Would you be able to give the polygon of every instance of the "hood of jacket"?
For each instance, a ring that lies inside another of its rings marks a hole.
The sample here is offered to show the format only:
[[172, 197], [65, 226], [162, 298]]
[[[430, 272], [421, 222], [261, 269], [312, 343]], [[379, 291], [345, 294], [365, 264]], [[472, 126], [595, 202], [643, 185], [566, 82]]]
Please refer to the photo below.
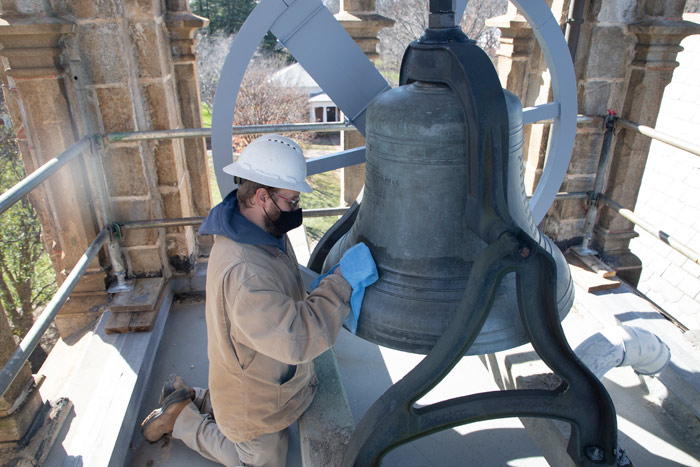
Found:
[[239, 211], [237, 203], [237, 190], [234, 190], [225, 197], [222, 202], [212, 208], [210, 212], [201, 225], [199, 229], [199, 235], [221, 235], [240, 243], [256, 245], [272, 245], [285, 252], [285, 236], [277, 238], [265, 231], [249, 220]]

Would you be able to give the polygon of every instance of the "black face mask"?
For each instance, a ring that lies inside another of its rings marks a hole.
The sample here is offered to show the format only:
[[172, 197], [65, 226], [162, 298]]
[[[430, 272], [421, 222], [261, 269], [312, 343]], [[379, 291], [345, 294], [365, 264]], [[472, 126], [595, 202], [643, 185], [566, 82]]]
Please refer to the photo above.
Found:
[[267, 225], [269, 233], [278, 238], [282, 236], [289, 231], [300, 226], [302, 223], [303, 217], [301, 208], [291, 211], [282, 211], [271, 196], [270, 198], [273, 202], [280, 212], [280, 216], [276, 220], [272, 220], [265, 209], [264, 211], [267, 217], [266, 225]]

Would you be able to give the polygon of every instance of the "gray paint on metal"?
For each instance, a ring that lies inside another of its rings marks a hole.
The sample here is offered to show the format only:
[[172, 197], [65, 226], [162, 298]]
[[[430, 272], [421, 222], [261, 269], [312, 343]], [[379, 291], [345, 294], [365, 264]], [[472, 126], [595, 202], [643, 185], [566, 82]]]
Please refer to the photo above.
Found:
[[529, 124], [542, 121], [554, 119], [560, 115], [560, 105], [556, 102], [552, 102], [537, 106], [529, 107], [523, 109], [523, 124]]
[[531, 211], [536, 224], [542, 220], [560, 188], [566, 174], [572, 154], [576, 130], [578, 108], [577, 103], [575, 74], [569, 50], [559, 25], [546, 3], [540, 0], [512, 0], [523, 16], [527, 19], [544, 54], [550, 73], [553, 98], [559, 105], [559, 115], [554, 117], [550, 137], [547, 159], [542, 176], [530, 202]]

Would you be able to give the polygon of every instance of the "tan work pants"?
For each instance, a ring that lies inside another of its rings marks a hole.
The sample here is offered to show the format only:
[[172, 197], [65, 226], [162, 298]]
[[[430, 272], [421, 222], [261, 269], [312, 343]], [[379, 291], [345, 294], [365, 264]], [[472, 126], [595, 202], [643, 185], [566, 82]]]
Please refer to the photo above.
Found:
[[286, 463], [286, 456], [288, 444], [288, 429], [273, 433], [263, 435], [246, 442], [234, 443], [224, 436], [219, 430], [214, 419], [208, 389], [194, 388], [196, 394], [194, 402], [186, 405], [176, 420], [173, 431], [172, 436], [183, 441], [188, 447], [208, 459], [227, 466], [284, 467]]

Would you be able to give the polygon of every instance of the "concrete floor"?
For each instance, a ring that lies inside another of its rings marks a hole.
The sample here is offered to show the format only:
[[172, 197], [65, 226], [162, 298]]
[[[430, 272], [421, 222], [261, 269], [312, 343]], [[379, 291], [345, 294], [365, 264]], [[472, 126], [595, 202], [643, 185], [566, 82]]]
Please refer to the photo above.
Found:
[[[518, 419], [504, 419], [477, 423], [443, 431], [401, 447], [387, 455], [382, 464], [389, 467], [436, 466], [446, 467], [467, 465], [528, 467], [548, 465]], [[620, 443], [636, 467], [698, 466], [698, 440], [689, 439], [671, 422], [654, 402], [642, 380], [629, 368], [615, 368], [603, 380], [617, 408]], [[154, 366], [151, 378], [138, 419], [142, 420], [156, 405], [162, 382], [172, 373], [181, 374], [191, 386], [205, 385], [207, 377], [206, 338], [203, 302], [181, 302], [173, 304]], [[336, 345], [336, 353], [353, 415], [356, 424], [371, 404], [384, 390], [414, 367], [422, 357], [377, 346], [354, 336], [343, 329]], [[137, 425], [134, 432], [129, 465], [154, 467], [165, 466], [215, 465], [191, 451], [178, 440], [163, 440], [151, 445], [143, 439]], [[465, 357], [445, 379], [418, 403], [431, 403], [459, 395], [495, 390], [495, 384], [477, 357]], [[301, 466], [296, 426], [293, 426], [287, 465], [292, 467]], [[586, 329], [586, 313], [573, 310], [564, 322], [564, 329]]]
[[[382, 465], [391, 467], [434, 466], [448, 467], [465, 465], [464, 460], [470, 459], [470, 465], [527, 467], [548, 465], [542, 457], [517, 419], [482, 422], [438, 433], [397, 449], [385, 458]], [[142, 421], [157, 404], [162, 383], [171, 372], [181, 375], [192, 386], [206, 386], [207, 377], [206, 334], [203, 302], [174, 303], [155, 362], [150, 383], [138, 419]], [[400, 352], [378, 346], [358, 338], [343, 329], [335, 347], [342, 376], [355, 422], [359, 420], [370, 405], [395, 381], [399, 379], [419, 362], [422, 356]], [[133, 438], [130, 466], [204, 466], [215, 465], [190, 450], [179, 440], [164, 439], [152, 445], [144, 440], [137, 426]], [[429, 403], [455, 396], [464, 388], [469, 388], [472, 393], [497, 389], [477, 358], [465, 358], [446, 379], [420, 402]], [[288, 467], [302, 466], [296, 424], [292, 426], [287, 463]]]

